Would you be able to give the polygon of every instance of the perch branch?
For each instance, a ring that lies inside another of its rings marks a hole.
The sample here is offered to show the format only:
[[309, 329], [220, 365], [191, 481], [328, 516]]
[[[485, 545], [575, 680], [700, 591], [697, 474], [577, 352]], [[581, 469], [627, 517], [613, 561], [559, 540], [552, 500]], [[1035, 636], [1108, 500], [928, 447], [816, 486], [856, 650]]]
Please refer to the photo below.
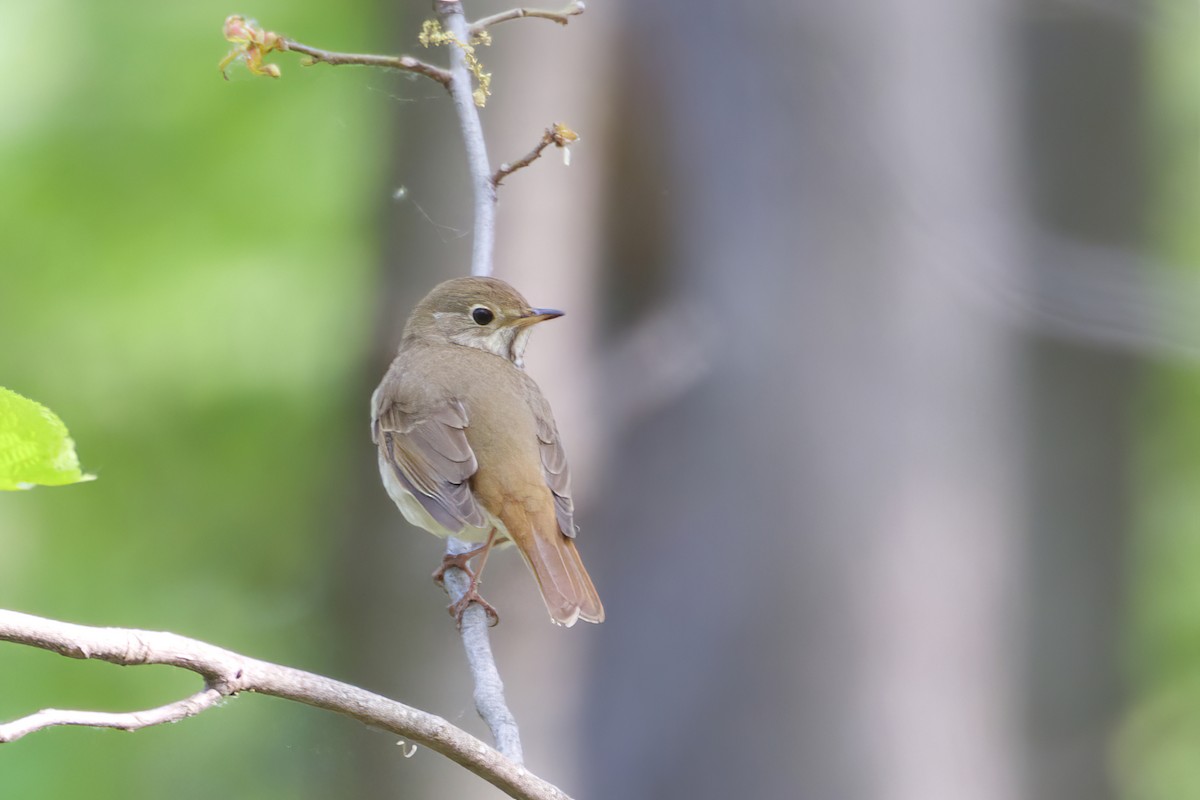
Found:
[[281, 36], [278, 49], [302, 53], [310, 57], [312, 63], [324, 63], [332, 65], [352, 65], [371, 66], [412, 72], [432, 79], [449, 89], [451, 80], [450, 72], [442, 68], [407, 55], [391, 56], [332, 52], [307, 45]]
[[[518, 725], [505, 700], [503, 684], [490, 645], [489, 625], [486, 611], [479, 604], [471, 603], [463, 614], [461, 625], [461, 637], [474, 684], [474, 700], [477, 711], [491, 731], [496, 748], [515, 763], [523, 763], [523, 754]], [[461, 570], [456, 568], [445, 571], [444, 582], [447, 592], [454, 602], [458, 602], [470, 588], [470, 578]], [[446, 552], [458, 554], [475, 547], [456, 539], [449, 539]]]
[[[55, 725], [87, 725], [133, 730], [189, 717], [217, 704], [221, 699], [244, 691], [269, 695], [332, 711], [392, 733], [444, 755], [518, 800], [571, 800], [565, 793], [444, 719], [331, 678], [247, 657], [200, 641], [165, 632], [83, 626], [0, 609], [0, 640], [41, 648], [72, 658], [101, 660], [124, 666], [155, 664], [168, 665], [194, 672], [204, 678], [207, 688], [191, 697], [151, 710], [122, 714], [75, 711], [44, 710], [0, 726], [0, 742], [11, 742], [26, 734]], [[467, 611], [483, 618], [482, 608], [473, 607]]]
[[540, 157], [545, 149], [552, 144], [565, 150], [572, 143], [578, 140], [578, 135], [565, 126], [559, 123], [554, 123], [551, 127], [547, 128], [538, 144], [526, 155], [514, 162], [506, 162], [501, 164], [492, 177], [493, 186], [498, 187], [507, 176], [518, 170], [530, 165], [533, 161]]
[[492, 26], [504, 22], [522, 18], [539, 18], [551, 20], [561, 25], [568, 25], [569, 17], [582, 14], [586, 8], [583, 0], [576, 0], [560, 11], [526, 8], [515, 8], [482, 18], [471, 24], [469, 30], [471, 35], [474, 36]]
[[[466, 152], [474, 202], [474, 228], [471, 275], [488, 276], [492, 275], [496, 211], [496, 193], [479, 115], [472, 93], [470, 72], [463, 47], [450, 47], [450, 91], [459, 120]], [[504, 697], [503, 688], [490, 646], [487, 615], [477, 604], [471, 604], [462, 615], [460, 629], [475, 687], [474, 697], [477, 711], [492, 731], [494, 741], [500, 752], [519, 765], [523, 760], [519, 730]], [[469, 42], [471, 38], [461, 3], [457, 0], [436, 0], [436, 12], [443, 28], [460, 42]], [[452, 567], [444, 573], [444, 584], [452, 600], [459, 603], [469, 587], [469, 577], [461, 570]], [[447, 544], [447, 554], [464, 553], [470, 546], [451, 537]]]

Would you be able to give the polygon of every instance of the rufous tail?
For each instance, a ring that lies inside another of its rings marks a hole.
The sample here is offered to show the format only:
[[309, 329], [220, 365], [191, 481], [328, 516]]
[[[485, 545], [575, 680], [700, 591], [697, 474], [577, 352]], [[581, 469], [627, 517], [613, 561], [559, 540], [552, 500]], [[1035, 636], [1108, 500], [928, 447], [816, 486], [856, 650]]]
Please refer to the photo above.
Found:
[[[529, 566], [535, 577], [552, 621], [560, 625], [570, 627], [579, 619], [596, 624], [604, 620], [604, 610], [597, 592], [582, 562], [574, 541], [561, 533], [555, 523], [548, 533], [543, 533], [538, 525], [507, 524], [509, 535]], [[551, 513], [550, 519], [545, 525], [555, 521]]]

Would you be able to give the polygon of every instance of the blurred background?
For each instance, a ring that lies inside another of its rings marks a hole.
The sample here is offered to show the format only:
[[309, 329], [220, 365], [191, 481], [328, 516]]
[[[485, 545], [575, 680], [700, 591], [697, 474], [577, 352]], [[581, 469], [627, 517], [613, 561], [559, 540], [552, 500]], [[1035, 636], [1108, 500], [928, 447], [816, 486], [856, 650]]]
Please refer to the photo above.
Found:
[[[534, 19], [500, 25], [482, 59], [495, 78], [484, 120], [493, 164], [523, 155], [555, 120], [582, 134], [568, 169], [553, 151], [501, 189], [496, 273], [567, 317], [537, 332], [526, 361], [554, 406], [573, 464], [581, 549], [609, 610], [604, 626], [551, 627], [525, 569], [510, 552], [490, 561], [486, 592], [505, 617], [493, 640], [532, 769], [579, 798], [847, 798], [851, 800], [1176, 800], [1200, 795], [1200, 5], [1180, 0], [927, 0], [902, 3], [595, 1], [565, 29]], [[441, 88], [423, 79], [276, 57], [282, 80], [218, 74], [223, 18], [237, 11], [308, 44], [341, 51], [412, 52], [429, 2], [90, 3], [0, 1], [0, 383], [50, 406], [68, 423], [93, 483], [0, 496], [0, 607], [90, 624], [164, 629], [359, 684], [483, 732], [444, 595], [429, 581], [441, 543], [407, 527], [378, 484], [366, 401], [390, 359], [409, 308], [436, 283], [468, 270], [470, 206], [457, 123]], [[329, 714], [269, 698], [241, 697], [190, 721], [128, 735], [76, 728], [46, 731], [0, 749], [0, 794], [9, 798], [497, 797], [497, 791], [427, 750], [405, 760], [392, 738]], [[48, 706], [124, 710], [165, 703], [197, 688], [191, 676], [163, 668], [124, 669], [0, 646], [0, 719]], [[467, 2], [471, 17], [502, 9], [505, 3]]]

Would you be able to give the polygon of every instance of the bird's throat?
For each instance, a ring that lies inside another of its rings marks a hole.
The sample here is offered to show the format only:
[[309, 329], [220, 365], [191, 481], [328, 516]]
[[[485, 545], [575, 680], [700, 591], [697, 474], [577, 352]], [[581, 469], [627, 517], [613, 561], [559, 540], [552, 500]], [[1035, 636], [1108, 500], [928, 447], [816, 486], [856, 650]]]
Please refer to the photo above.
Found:
[[523, 355], [529, 340], [530, 335], [532, 331], [531, 327], [524, 326], [516, 330], [515, 334], [511, 339], [507, 356], [512, 363], [520, 369], [524, 369]]

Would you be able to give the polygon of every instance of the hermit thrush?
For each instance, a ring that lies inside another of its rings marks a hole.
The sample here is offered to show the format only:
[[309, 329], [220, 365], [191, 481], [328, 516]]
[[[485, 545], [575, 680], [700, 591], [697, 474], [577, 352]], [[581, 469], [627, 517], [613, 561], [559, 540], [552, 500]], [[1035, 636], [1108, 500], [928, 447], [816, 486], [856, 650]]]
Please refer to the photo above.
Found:
[[560, 311], [532, 308], [516, 290], [496, 278], [457, 278], [438, 285], [420, 302], [407, 321], [398, 354], [372, 398], [372, 431], [384, 486], [408, 521], [437, 535], [483, 544], [459, 558], [447, 556], [442, 568], [454, 564], [471, 574], [471, 592], [450, 608], [459, 618], [469, 602], [479, 602], [495, 616], [475, 591], [478, 575], [467, 568], [467, 559], [499, 545], [514, 544], [535, 576], [552, 621], [570, 627], [579, 619], [598, 623], [605, 617], [601, 602], [576, 548], [569, 470], [550, 407], [535, 382], [523, 371], [522, 356], [534, 324], [563, 315]]

